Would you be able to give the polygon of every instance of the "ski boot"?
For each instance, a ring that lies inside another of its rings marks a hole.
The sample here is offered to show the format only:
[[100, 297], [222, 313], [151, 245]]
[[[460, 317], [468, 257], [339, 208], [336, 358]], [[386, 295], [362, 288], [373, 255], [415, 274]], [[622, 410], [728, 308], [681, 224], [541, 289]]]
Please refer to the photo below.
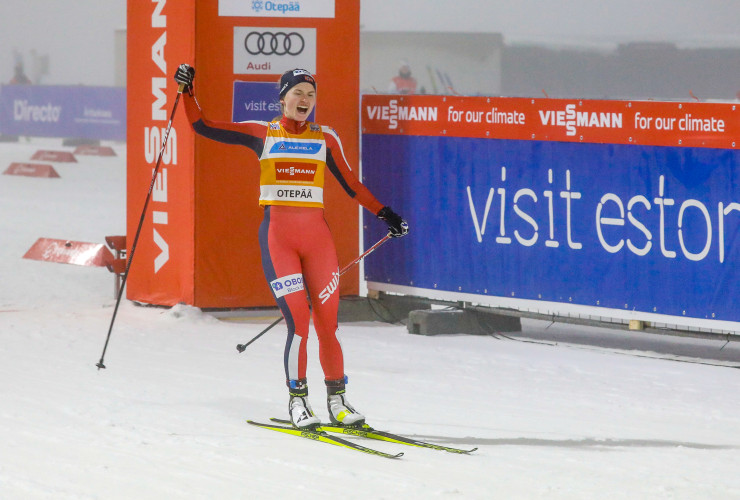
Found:
[[326, 380], [327, 392], [327, 405], [330, 417], [332, 423], [339, 425], [361, 427], [365, 422], [365, 417], [354, 409], [347, 400], [345, 393], [345, 385], [347, 381], [346, 375], [344, 378], [336, 380]]
[[320, 419], [314, 413], [308, 400], [308, 391], [306, 378], [297, 380], [289, 380], [288, 384], [290, 396], [289, 405], [289, 410], [290, 420], [293, 426], [299, 429], [314, 429], [320, 425]]

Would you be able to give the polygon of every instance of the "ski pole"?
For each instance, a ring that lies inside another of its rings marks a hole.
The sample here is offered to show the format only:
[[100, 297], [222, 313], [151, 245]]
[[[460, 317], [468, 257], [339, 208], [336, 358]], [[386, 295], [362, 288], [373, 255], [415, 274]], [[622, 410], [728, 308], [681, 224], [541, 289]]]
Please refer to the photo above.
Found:
[[133, 260], [134, 254], [140, 235], [145, 218], [148, 205], [150, 201], [163, 155], [168, 139], [177, 107], [182, 93], [185, 87], [185, 84], [180, 84], [178, 88], [177, 94], [165, 133], [163, 137], [161, 147], [151, 181], [135, 236], [132, 243], [130, 255], [128, 256], [126, 268], [117, 294], [117, 298], [107, 335], [104, 347], [99, 361], [96, 365], [98, 370], [107, 368], [104, 364], [104, 359], [107, 349], [123, 292]]
[[[342, 269], [339, 274], [341, 276], [384, 243], [392, 237], [389, 233]], [[241, 354], [248, 346], [258, 339], [283, 320], [284, 316], [282, 316], [276, 320], [248, 342], [244, 344], [238, 344], [236, 348]]]

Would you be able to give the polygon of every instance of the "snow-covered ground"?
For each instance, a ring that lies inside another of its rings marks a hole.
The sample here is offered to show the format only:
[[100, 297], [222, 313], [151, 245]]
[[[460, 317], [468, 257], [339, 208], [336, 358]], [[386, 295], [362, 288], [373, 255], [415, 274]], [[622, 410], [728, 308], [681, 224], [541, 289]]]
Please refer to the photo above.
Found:
[[[234, 346], [251, 338], [271, 322], [273, 312], [241, 322], [223, 322], [192, 307], [150, 308], [122, 302], [102, 371], [96, 369], [113, 310], [113, 277], [105, 270], [21, 259], [38, 237], [97, 242], [124, 231], [125, 147], [115, 144], [116, 158], [78, 156], [79, 164], [53, 164], [61, 179], [0, 176], [0, 499], [172, 499], [375, 498], [718, 499], [740, 498], [740, 355], [736, 343], [667, 339], [644, 344], [640, 334], [525, 320], [523, 335], [510, 338], [454, 335], [429, 337], [409, 335], [404, 326], [369, 323], [341, 324], [351, 400], [376, 427], [456, 447], [479, 447], [469, 456], [371, 441], [362, 444], [406, 455], [394, 461], [251, 427], [244, 420], [286, 415], [287, 398], [282, 367], [284, 329], [280, 325], [239, 355]], [[0, 145], [0, 171], [13, 161], [26, 162], [37, 148], [65, 149], [58, 139], [36, 139]], [[309, 371], [314, 409], [326, 418], [316, 345], [311, 343]], [[681, 345], [681, 361], [664, 359], [661, 346]], [[621, 339], [621, 346], [596, 347], [587, 338]]]

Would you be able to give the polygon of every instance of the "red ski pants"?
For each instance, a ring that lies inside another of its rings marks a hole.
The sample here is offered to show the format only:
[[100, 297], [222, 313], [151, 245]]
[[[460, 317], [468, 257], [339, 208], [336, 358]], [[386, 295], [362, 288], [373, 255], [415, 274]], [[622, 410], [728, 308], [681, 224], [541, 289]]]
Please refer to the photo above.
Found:
[[[336, 334], [339, 299], [338, 283], [339, 277], [338, 261], [333, 240], [321, 208], [282, 206], [267, 206], [259, 232], [263, 271], [286, 322], [288, 333], [284, 356], [286, 380], [298, 380], [306, 377], [307, 357], [307, 341], [312, 308], [314, 325], [318, 337], [320, 361], [326, 380], [338, 380], [344, 377], [343, 355], [341, 346]], [[307, 294], [310, 298], [311, 310], [307, 299]]]

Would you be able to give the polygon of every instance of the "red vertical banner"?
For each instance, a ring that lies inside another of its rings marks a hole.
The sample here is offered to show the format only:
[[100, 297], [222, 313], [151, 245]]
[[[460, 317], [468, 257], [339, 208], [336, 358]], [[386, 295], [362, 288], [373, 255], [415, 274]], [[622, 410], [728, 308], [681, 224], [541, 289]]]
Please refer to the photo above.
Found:
[[[172, 79], [177, 64], [184, 61], [196, 67], [195, 94], [207, 118], [219, 121], [231, 121], [234, 102], [234, 81], [275, 82], [275, 103], [278, 99], [277, 79], [285, 71], [299, 66], [316, 73], [318, 84], [317, 122], [337, 129], [347, 158], [359, 178], [359, 0], [325, 0], [268, 3], [231, 0], [165, 2], [128, 0], [128, 234], [133, 238], [177, 89]], [[264, 213], [259, 206], [259, 163], [250, 149], [217, 143], [195, 135], [179, 109], [167, 145], [133, 265], [127, 295], [129, 299], [165, 305], [182, 302], [200, 307], [255, 307], [275, 304], [262, 272], [257, 232]], [[328, 176], [324, 192], [325, 214], [335, 238], [340, 265], [353, 260], [359, 252], [358, 202], [349, 198], [336, 181]], [[259, 52], [271, 48], [260, 44], [258, 37], [283, 37], [291, 35], [291, 49], [270, 54]], [[357, 293], [359, 285], [357, 269], [342, 276], [341, 294]]]
[[[254, 2], [199, 2], [196, 13], [195, 58], [196, 73], [195, 94], [206, 116], [218, 121], [230, 121], [232, 116], [234, 81], [275, 82], [275, 103], [278, 102], [278, 79], [285, 70], [301, 67], [316, 73], [318, 84], [316, 122], [336, 128], [343, 142], [344, 150], [350, 164], [359, 166], [359, 0], [323, 1], [315, 4], [325, 6], [312, 17], [299, 17], [300, 11], [256, 11]], [[244, 147], [225, 145], [195, 136], [195, 305], [202, 307], [233, 307], [274, 305], [274, 300], [262, 272], [258, 233], [264, 211], [258, 206], [259, 190], [259, 164], [253, 152]], [[351, 261], [358, 253], [358, 236], [357, 203], [348, 197], [334, 179], [327, 176], [325, 195], [326, 216], [335, 238], [340, 264]], [[343, 276], [341, 293], [358, 293], [358, 275], [356, 271]], [[287, 51], [281, 34], [299, 34]], [[270, 54], [272, 37], [280, 45], [275, 54]], [[302, 8], [310, 2], [292, 2]], [[259, 44], [259, 36], [266, 44]]]
[[[177, 111], [164, 150], [162, 146], [170, 116], [177, 97], [177, 86], [172, 78], [179, 61], [192, 61], [194, 49], [194, 2], [170, 2], [159, 0], [148, 2], [129, 0], [127, 14], [127, 213], [128, 255], [132, 255], [131, 248], [149, 190], [151, 195], [127, 283], [127, 297], [133, 300], [171, 306], [179, 302], [192, 303], [193, 295], [193, 140], [183, 107]], [[153, 185], [151, 179], [161, 152], [161, 159], [158, 174]]]

